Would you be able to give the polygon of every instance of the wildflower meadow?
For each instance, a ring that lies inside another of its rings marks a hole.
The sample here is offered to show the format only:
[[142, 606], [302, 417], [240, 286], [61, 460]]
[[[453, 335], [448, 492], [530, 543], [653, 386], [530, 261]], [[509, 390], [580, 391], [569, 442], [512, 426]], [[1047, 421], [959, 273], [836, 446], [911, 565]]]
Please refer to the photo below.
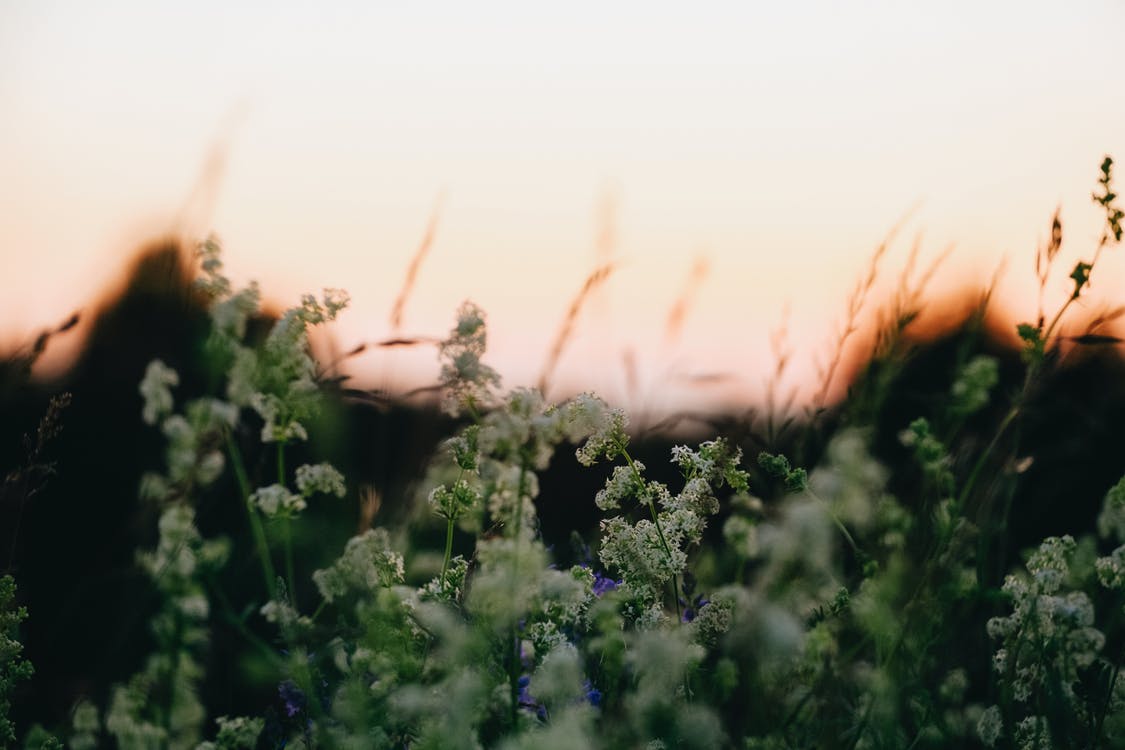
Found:
[[[1106, 157], [1092, 198], [1105, 219], [1100, 240], [1069, 272], [1056, 264], [1063, 237], [1059, 218], [1034, 260], [1042, 286], [1069, 277], [1070, 297], [1017, 329], [1021, 349], [1008, 358], [986, 344], [987, 292], [957, 335], [945, 366], [930, 368], [931, 398], [903, 399], [901, 384], [913, 360], [910, 327], [925, 300], [907, 282], [879, 323], [870, 355], [841, 404], [817, 403], [804, 414], [754, 413], [727, 421], [699, 440], [637, 434], [624, 413], [590, 392], [550, 401], [537, 388], [506, 389], [488, 360], [486, 311], [466, 301], [437, 347], [442, 437], [435, 452], [395, 496], [379, 496], [350, 474], [333, 421], [350, 395], [342, 378], [311, 354], [309, 331], [332, 322], [349, 305], [346, 292], [330, 288], [273, 317], [263, 314], [258, 286], [233, 287], [215, 238], [198, 244], [196, 289], [209, 311], [193, 362], [179, 367], [156, 358], [136, 375], [140, 409], [116, 418], [142, 424], [164, 459], [137, 472], [148, 543], [130, 552], [147, 594], [137, 609], [146, 620], [134, 672], [110, 683], [73, 679], [69, 693], [44, 695], [20, 641], [36, 627], [36, 611], [22, 606], [20, 565], [0, 579], [0, 746], [139, 750], [233, 748], [581, 749], [586, 748], [1125, 748], [1125, 479], [1094, 488], [1100, 509], [1074, 525], [1029, 538], [1016, 531], [1037, 528], [1034, 492], [1049, 485], [1055, 514], [1075, 501], [1066, 466], [1045, 480], [1038, 454], [1051, 385], [1087, 352], [1121, 343], [1107, 328], [1114, 315], [1075, 323], [1105, 254], [1119, 252], [1124, 220]], [[7, 501], [34, 505], [37, 490], [69, 470], [51, 459], [53, 442], [68, 429], [69, 396], [59, 394], [27, 437], [27, 451], [4, 483]], [[58, 700], [54, 723], [26, 722], [30, 704]]]

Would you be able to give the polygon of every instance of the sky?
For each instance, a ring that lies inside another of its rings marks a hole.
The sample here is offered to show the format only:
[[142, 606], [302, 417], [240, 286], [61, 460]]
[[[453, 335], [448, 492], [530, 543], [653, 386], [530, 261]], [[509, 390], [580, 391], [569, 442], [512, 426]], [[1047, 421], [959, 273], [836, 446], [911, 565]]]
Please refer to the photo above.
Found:
[[[787, 2], [671, 3], [211, 2], [0, 0], [0, 342], [15, 342], [102, 298], [144, 240], [173, 231], [191, 238], [217, 232], [235, 280], [259, 279], [269, 302], [280, 307], [321, 286], [345, 287], [354, 300], [332, 333], [342, 347], [391, 335], [390, 310], [430, 222], [435, 235], [405, 309], [401, 333], [441, 335], [465, 298], [489, 313], [492, 359], [512, 385], [535, 383], [568, 305], [593, 268], [612, 261], [615, 270], [583, 310], [557, 372], [558, 387], [593, 388], [634, 408], [760, 396], [775, 360], [770, 335], [784, 326], [793, 355], [788, 378], [807, 391], [840, 323], [847, 298], [875, 247], [901, 223], [885, 260], [879, 289], [889, 289], [916, 240], [926, 262], [953, 248], [934, 281], [935, 293], [982, 286], [1006, 262], [998, 297], [1016, 319], [1035, 315], [1034, 254], [1059, 206], [1064, 224], [1064, 261], [1048, 289], [1048, 301], [1066, 296], [1068, 264], [1093, 252], [1102, 219], [1090, 198], [1104, 154], [1125, 160], [1125, 2]], [[432, 352], [366, 354], [350, 364], [358, 378], [374, 382], [432, 378]], [[1093, 280], [1098, 295], [1125, 291], [1125, 263], [1108, 253]], [[669, 312], [686, 296], [681, 327], [670, 333]]]

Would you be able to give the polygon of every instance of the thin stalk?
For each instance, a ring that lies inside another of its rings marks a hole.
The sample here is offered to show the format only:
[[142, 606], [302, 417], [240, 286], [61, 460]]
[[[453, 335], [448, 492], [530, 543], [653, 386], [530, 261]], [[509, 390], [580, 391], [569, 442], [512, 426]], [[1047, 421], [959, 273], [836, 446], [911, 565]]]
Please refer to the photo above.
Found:
[[168, 648], [169, 665], [168, 680], [167, 686], [168, 690], [163, 709], [162, 721], [165, 734], [170, 746], [173, 738], [172, 725], [172, 715], [175, 702], [177, 677], [179, 671], [181, 656], [179, 647], [183, 647], [183, 619], [179, 611], [175, 610], [173, 614], [174, 624], [174, 635], [172, 641], [175, 646]]
[[249, 498], [251, 493], [249, 481], [239, 449], [230, 432], [226, 431], [224, 435], [228, 451], [241, 492], [243, 502], [259, 556], [260, 565], [263, 575], [265, 587], [268, 596], [272, 599], [275, 593], [276, 575], [269, 553], [267, 540], [264, 528], [255, 508], [251, 506]]
[[277, 443], [277, 462], [278, 484], [282, 486], [286, 486], [285, 456], [284, 457], [285, 444], [284, 440]]
[[[440, 580], [441, 591], [444, 592], [447, 572], [451, 559], [455, 518], [447, 517], [446, 542]], [[456, 484], [460, 483], [464, 477], [465, 469], [461, 468]]]
[[292, 520], [287, 515], [281, 519], [286, 572], [287, 584], [289, 593], [290, 603], [296, 608], [296, 603], [297, 595], [295, 587], [295, 574], [294, 555], [292, 539]]
[[[1058, 311], [1047, 328], [1043, 336], [1044, 347], [1049, 344], [1051, 335], [1055, 328], [1060, 322], [1064, 314], [1071, 304], [1079, 298], [1082, 289], [1078, 287]], [[1094, 257], [1086, 272], [1087, 284], [1089, 283], [1088, 279], [1096, 265], [1102, 251], [1109, 239], [1104, 234], [1096, 249]]]
[[[295, 574], [292, 525], [292, 519], [286, 515], [281, 520], [283, 546], [287, 585], [291, 604], [295, 606], [297, 595], [295, 584]], [[277, 473], [278, 485], [286, 487], [285, 446], [285, 441], [278, 441], [277, 446]]]
[[808, 486], [806, 485], [804, 491], [811, 497], [822, 504], [825, 508], [829, 516], [837, 527], [858, 559], [863, 560], [864, 556], [856, 541], [847, 529], [845, 525], [832, 509], [828, 502], [823, 499]]
[[[662, 546], [666, 555], [670, 569], [673, 562], [673, 556], [662, 529], [655, 506], [649, 493], [644, 492], [645, 500]], [[631, 470], [638, 487], [643, 490], [646, 486], [634, 461], [624, 445], [618, 444], [618, 448]], [[673, 595], [678, 622], [682, 622], [682, 610], [681, 610], [677, 576], [673, 573], [671, 580]]]
[[1019, 401], [1011, 408], [999, 426], [995, 435], [985, 450], [979, 458], [966, 481], [958, 500], [960, 507], [964, 508], [967, 500], [981, 471], [1007, 429], [1021, 412]]
[[242, 618], [236, 615], [232, 606], [213, 575], [208, 575], [207, 581], [214, 596], [221, 605], [223, 619], [233, 626], [237, 632], [245, 638], [247, 642], [253, 645], [274, 665], [280, 667], [283, 662], [272, 647], [251, 631], [246, 625]]
[[444, 593], [447, 573], [451, 558], [454, 532], [454, 522], [453, 518], [447, 518], [446, 540], [440, 582], [440, 588]]
[[[518, 722], [518, 708], [520, 667], [521, 669], [520, 639], [514, 622], [510, 629], [509, 647], [510, 647], [509, 687], [511, 708], [510, 717], [513, 727]], [[514, 531], [515, 551], [516, 549], [515, 563], [518, 564], [522, 537], [521, 533], [523, 504], [523, 493], [526, 471], [526, 462], [521, 458], [520, 470], [517, 486]], [[517, 570], [513, 564], [511, 587], [514, 600], [517, 582]]]

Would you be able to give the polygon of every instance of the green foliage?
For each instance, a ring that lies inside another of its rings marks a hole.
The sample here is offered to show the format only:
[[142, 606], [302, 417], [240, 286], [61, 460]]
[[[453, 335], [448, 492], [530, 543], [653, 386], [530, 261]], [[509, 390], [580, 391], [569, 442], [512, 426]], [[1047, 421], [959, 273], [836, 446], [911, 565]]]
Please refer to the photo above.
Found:
[[[444, 409], [461, 420], [418, 484], [418, 511], [399, 527], [360, 528], [327, 563], [298, 559], [291, 535], [318, 502], [331, 514], [350, 484], [330, 462], [286, 466], [287, 450], [315, 437], [315, 417], [325, 398], [307, 342], [307, 328], [334, 319], [347, 297], [331, 289], [282, 314], [268, 334], [252, 336], [258, 287], [234, 291], [223, 274], [218, 245], [212, 239], [202, 245], [203, 288], [211, 298], [213, 395], [177, 403], [178, 374], [160, 362], [151, 363], [140, 386], [143, 419], [166, 438], [166, 467], [144, 479], [141, 490], [159, 514], [156, 545], [136, 556], [159, 602], [150, 624], [155, 648], [136, 675], [110, 689], [107, 705], [77, 704], [67, 742], [78, 749], [98, 746], [104, 732], [122, 748], [674, 748], [1116, 747], [1125, 742], [1125, 680], [1119, 679], [1125, 608], [1125, 478], [1108, 491], [1096, 526], [1102, 538], [1061, 536], [1044, 539], [1014, 573], [1004, 552], [1016, 486], [1027, 463], [1018, 428], [1062, 341], [1057, 329], [1068, 306], [1086, 292], [1097, 259], [1075, 266], [1074, 293], [1051, 320], [1018, 326], [1026, 367], [1023, 388], [1001, 404], [998, 360], [966, 351], [931, 409], [885, 428], [842, 415], [803, 469], [780, 453], [760, 452], [753, 475], [742, 466], [742, 446], [726, 437], [671, 448], [672, 481], [633, 456], [626, 415], [589, 393], [553, 404], [533, 389], [501, 390], [498, 376], [485, 362], [487, 334], [483, 312], [467, 302], [439, 351]], [[246, 651], [261, 657], [276, 700], [252, 717], [227, 718], [198, 698], [215, 627], [232, 627]], [[551, 463], [566, 460], [600, 473], [595, 497], [575, 499], [601, 511], [597, 530], [578, 542], [574, 565], [547, 545], [540, 523], [540, 482]], [[26, 613], [13, 607], [14, 582], [0, 577], [0, 741], [15, 741], [7, 715], [10, 690], [31, 674], [14, 632]], [[196, 519], [232, 472], [254, 557], [240, 556]], [[228, 559], [254, 563], [261, 569], [262, 585], [235, 609], [215, 580]], [[1108, 211], [1105, 245], [1122, 234], [1106, 159], [1098, 202]], [[1040, 279], [1058, 252], [1063, 233], [1056, 215]], [[35, 727], [25, 735], [28, 747], [57, 747], [55, 736]], [[979, 421], [987, 434], [966, 434]]]
[[6, 745], [16, 740], [14, 724], [10, 721], [11, 695], [19, 683], [28, 680], [34, 672], [33, 665], [22, 657], [23, 647], [18, 638], [18, 625], [28, 617], [27, 608], [15, 606], [16, 583], [10, 575], [0, 576], [0, 745]]
[[1122, 220], [1125, 219], [1125, 213], [1114, 204], [1118, 195], [1112, 191], [1112, 172], [1113, 160], [1107, 155], [1100, 166], [1101, 176], [1098, 181], [1103, 193], [1099, 194], [1095, 193], [1093, 197], [1094, 201], [1105, 208], [1107, 230], [1116, 242], [1120, 242], [1123, 234]]
[[783, 481], [787, 490], [791, 492], [801, 492], [807, 485], [807, 472], [801, 468], [794, 469], [787, 458], [782, 455], [773, 455], [764, 451], [758, 455], [758, 463], [767, 474]]

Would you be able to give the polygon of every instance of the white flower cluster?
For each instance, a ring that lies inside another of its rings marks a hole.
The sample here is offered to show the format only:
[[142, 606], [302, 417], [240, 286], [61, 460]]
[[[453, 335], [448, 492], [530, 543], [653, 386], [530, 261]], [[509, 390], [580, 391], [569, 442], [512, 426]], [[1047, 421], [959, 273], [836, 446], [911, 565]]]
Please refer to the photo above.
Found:
[[294, 493], [285, 486], [278, 484], [273, 484], [268, 486], [259, 488], [252, 493], [249, 498], [250, 504], [256, 506], [268, 517], [284, 516], [288, 517], [306, 508], [307, 504], [304, 497]]
[[[647, 506], [651, 517], [632, 522], [620, 515], [601, 521], [602, 542], [598, 555], [603, 565], [622, 574], [625, 587], [643, 606], [662, 602], [665, 587], [683, 573], [687, 565], [687, 549], [701, 541], [708, 517], [718, 512], [719, 504], [713, 489], [725, 484], [741, 492], [748, 488], [748, 475], [738, 467], [741, 451], [730, 449], [722, 439], [703, 443], [697, 452], [681, 445], [672, 450], [672, 459], [680, 468], [685, 480], [683, 489], [674, 496], [664, 484], [646, 480], [643, 475], [644, 465], [633, 460], [627, 466], [617, 466], [596, 498], [597, 506], [604, 510], [617, 510], [630, 497]], [[614, 444], [624, 451], [624, 442]], [[617, 430], [610, 419], [610, 430]]]
[[158, 359], [149, 363], [139, 389], [144, 399], [143, 418], [147, 424], [158, 424], [167, 439], [165, 474], [148, 473], [142, 477], [141, 496], [149, 499], [163, 500], [186, 491], [194, 484], [208, 485], [218, 478], [224, 466], [224, 456], [216, 447], [219, 434], [237, 424], [237, 408], [225, 402], [208, 398], [196, 399], [187, 403], [184, 414], [172, 414], [173, 400], [169, 387], [179, 383], [178, 374]]
[[429, 496], [429, 504], [436, 514], [451, 521], [455, 521], [471, 512], [478, 506], [480, 499], [479, 493], [465, 480], [461, 479], [451, 486], [439, 485], [432, 490]]
[[1107, 588], [1116, 589], [1125, 588], [1125, 544], [1115, 549], [1110, 556], [1099, 558], [1095, 563], [1095, 569], [1100, 583]]
[[982, 712], [977, 725], [977, 732], [979, 737], [984, 744], [989, 747], [993, 747], [996, 743], [1003, 733], [1003, 720], [998, 706], [991, 706]]
[[[564, 440], [575, 442], [586, 440], [594, 432], [615, 432], [611, 442], [616, 446], [626, 444], [623, 416], [607, 407], [602, 401], [586, 394], [557, 407], [546, 404], [538, 391], [517, 388], [508, 395], [502, 407], [494, 409], [481, 417], [478, 425], [471, 426], [448, 444], [460, 469], [480, 475], [480, 492], [491, 520], [513, 530], [518, 518], [519, 534], [529, 534], [535, 527], [534, 498], [539, 495], [538, 471], [546, 469], [558, 445]], [[447, 498], [443, 490], [431, 496], [431, 503]], [[465, 502], [470, 499], [468, 493], [463, 493]], [[464, 511], [455, 517], [464, 517]]]
[[662, 600], [664, 589], [672, 579], [682, 573], [687, 563], [687, 555], [682, 546], [685, 540], [683, 534], [667, 528], [659, 530], [654, 522], [645, 518], [631, 524], [625, 517], [617, 516], [601, 521], [602, 545], [599, 551], [599, 557], [603, 565], [610, 569], [620, 571], [626, 587], [642, 601], [654, 602]]
[[624, 415], [590, 394], [583, 394], [558, 407], [546, 404], [541, 394], [531, 389], [514, 389], [497, 409], [493, 389], [500, 384], [497, 373], [480, 362], [487, 338], [483, 312], [468, 301], [458, 311], [458, 322], [441, 346], [442, 370], [441, 379], [446, 395], [442, 408], [454, 416], [468, 411], [476, 422], [445, 444], [460, 471], [452, 482], [447, 474], [438, 478], [437, 467], [431, 467], [432, 489], [427, 501], [440, 517], [465, 524], [477, 522], [470, 514], [482, 498], [485, 512], [480, 517], [508, 530], [511, 535], [530, 536], [536, 527], [534, 500], [539, 491], [537, 471], [545, 470], [562, 440], [586, 443], [576, 451], [579, 460], [587, 465], [602, 456], [616, 457], [628, 442]]
[[400, 583], [404, 577], [404, 562], [402, 556], [392, 549], [390, 537], [384, 529], [371, 529], [349, 540], [342, 555], [329, 568], [314, 571], [313, 579], [322, 597], [329, 603], [336, 601], [352, 593], [368, 593]]
[[739, 467], [742, 456], [741, 448], [733, 448], [722, 438], [701, 443], [697, 452], [686, 446], [675, 446], [672, 450], [672, 462], [678, 465], [686, 480], [701, 480], [710, 486], [717, 486], [724, 483], [736, 491], [745, 492], [749, 487], [749, 475]]
[[173, 398], [170, 388], [179, 384], [179, 377], [175, 370], [169, 367], [162, 361], [158, 359], [150, 362], [147, 367], [143, 378], [139, 386], [140, 393], [144, 400], [142, 415], [144, 422], [150, 425], [154, 425], [171, 413], [173, 405]]
[[98, 737], [101, 727], [97, 706], [84, 699], [79, 701], [72, 711], [72, 732], [67, 746], [72, 750], [96, 750], [98, 743]]
[[565, 422], [568, 438], [571, 442], [586, 441], [576, 451], [577, 460], [585, 466], [590, 466], [601, 458], [613, 461], [628, 444], [628, 437], [626, 433], [626, 418], [623, 411], [611, 408], [599, 398], [589, 393], [583, 393], [568, 402], [565, 406]]
[[853, 429], [843, 431], [828, 443], [825, 465], [816, 469], [809, 478], [809, 483], [815, 493], [829, 504], [830, 509], [842, 522], [865, 529], [873, 521], [875, 507], [882, 496], [887, 477], [887, 470], [869, 454], [867, 439], [863, 432]]
[[311, 295], [303, 295], [300, 305], [285, 311], [277, 321], [260, 347], [252, 347], [243, 343], [248, 320], [259, 312], [260, 294], [255, 284], [233, 294], [229, 280], [223, 275], [219, 243], [211, 237], [198, 248], [205, 276], [196, 283], [213, 298], [210, 309], [214, 333], [213, 344], [228, 361], [227, 397], [235, 406], [253, 408], [263, 420], [262, 442], [283, 442], [308, 439], [304, 422], [314, 414], [318, 404], [319, 390], [316, 380], [316, 366], [308, 351], [307, 327], [331, 321], [349, 303], [346, 293], [336, 289], [325, 289], [321, 300]]
[[1097, 527], [1100, 535], [1107, 538], [1112, 537], [1120, 543], [1125, 543], [1125, 477], [1118, 482], [1107, 493], [1103, 503], [1102, 509], [1097, 520]]
[[169, 733], [168, 729], [145, 716], [145, 711], [149, 698], [145, 683], [136, 678], [128, 685], [118, 685], [114, 687], [106, 715], [106, 730], [116, 741], [119, 748], [149, 748], [166, 747], [169, 743]]
[[[138, 563], [148, 574], [164, 598], [162, 609], [151, 619], [152, 632], [164, 650], [151, 656], [142, 670], [134, 675], [127, 685], [115, 686], [106, 717], [106, 729], [116, 739], [118, 747], [194, 747], [199, 740], [206, 713], [197, 695], [197, 685], [202, 676], [201, 651], [208, 639], [209, 602], [200, 580], [204, 571], [214, 571], [224, 563], [229, 552], [226, 540], [203, 540], [195, 526], [193, 510], [179, 501], [166, 507], [159, 521], [159, 540], [155, 550], [138, 552]], [[168, 702], [152, 700], [154, 690], [168, 691]], [[170, 706], [163, 710], [153, 710], [157, 704]]]
[[783, 506], [780, 517], [758, 527], [757, 539], [761, 558], [765, 563], [756, 581], [757, 587], [766, 592], [790, 611], [808, 611], [822, 602], [829, 600], [840, 585], [835, 553], [836, 539], [831, 519], [824, 505], [806, 496], [795, 496]]
[[445, 447], [453, 456], [455, 464], [463, 471], [477, 471], [479, 467], [480, 455], [479, 437], [480, 433], [480, 425], [472, 424], [464, 428], [461, 433], [445, 442]]
[[616, 510], [621, 508], [621, 502], [631, 497], [636, 497], [639, 492], [645, 492], [647, 488], [643, 480], [638, 480], [638, 474], [643, 474], [646, 467], [641, 461], [634, 461], [634, 468], [627, 465], [621, 465], [615, 466], [604, 487], [596, 493], [595, 503], [598, 508], [604, 511]]
[[273, 625], [277, 625], [282, 634], [292, 634], [298, 629], [307, 632], [312, 626], [312, 622], [309, 617], [301, 615], [291, 603], [283, 589], [278, 593], [279, 598], [272, 599], [262, 606], [259, 611], [265, 620]]
[[[1083, 702], [1076, 698], [1074, 689], [1081, 670], [1092, 664], [1104, 646], [1105, 637], [1095, 626], [1094, 606], [1085, 592], [1065, 589], [1070, 579], [1070, 561], [1077, 547], [1072, 536], [1047, 538], [1030, 557], [1026, 567], [1031, 576], [1009, 575], [1002, 589], [1010, 597], [1013, 611], [1010, 615], [991, 618], [987, 624], [988, 636], [1000, 642], [993, 658], [993, 666], [1002, 679], [1009, 680], [1013, 698], [1030, 708], [1051, 685], [1058, 685], [1075, 712], [1084, 713]], [[1017, 738], [1017, 746], [1037, 747], [1034, 738], [1040, 735], [1028, 727], [1025, 732], [1026, 743]]]
[[555, 448], [564, 436], [561, 411], [548, 407], [539, 393], [534, 390], [520, 388], [509, 393], [502, 407], [492, 411], [483, 418], [479, 433], [479, 447], [483, 454], [497, 460], [541, 470], [546, 469], [554, 453]]
[[484, 484], [484, 494], [489, 515], [492, 521], [501, 524], [513, 535], [530, 536], [536, 527], [534, 499], [539, 493], [538, 475], [532, 471], [518, 465], [486, 459], [482, 463], [481, 478]]
[[322, 462], [314, 465], [302, 465], [296, 469], [296, 482], [299, 492], [306, 498], [317, 493], [330, 494], [342, 499], [346, 493], [346, 487], [343, 475], [330, 464]]
[[455, 602], [459, 601], [464, 591], [464, 586], [468, 571], [468, 562], [461, 554], [451, 558], [444, 576], [438, 575], [419, 589], [419, 599], [424, 600]]
[[155, 550], [138, 552], [138, 563], [162, 590], [176, 595], [191, 596], [200, 590], [194, 579], [200, 569], [216, 569], [224, 564], [229, 548], [225, 540], [203, 540], [194, 523], [194, 513], [192, 509], [181, 504], [175, 504], [168, 507], [161, 516], [158, 524], [159, 540]]
[[758, 536], [758, 528], [755, 522], [741, 515], [731, 515], [723, 525], [723, 535], [727, 548], [743, 560], [753, 560], [759, 556], [761, 548]]
[[441, 406], [446, 413], [456, 416], [464, 412], [476, 413], [490, 406], [493, 398], [492, 391], [499, 383], [499, 374], [480, 360], [486, 350], [487, 336], [483, 310], [467, 300], [459, 307], [457, 323], [446, 340], [441, 343], [439, 352], [442, 362], [440, 381], [446, 393]]
[[541, 542], [525, 538], [495, 538], [478, 541], [476, 555], [479, 565], [467, 594], [467, 605], [469, 610], [497, 629], [511, 627], [526, 616], [538, 598], [541, 578], [547, 568], [547, 554]]
[[958, 415], [967, 416], [975, 413], [988, 404], [992, 390], [999, 381], [999, 366], [996, 358], [985, 355], [978, 355], [964, 365], [959, 372], [951, 388], [951, 409]]
[[1018, 750], [1055, 750], [1046, 717], [1034, 715], [1023, 718], [1015, 727], [1015, 745]]
[[221, 716], [216, 719], [219, 729], [215, 742], [204, 742], [197, 746], [196, 750], [253, 750], [257, 745], [258, 739], [265, 725], [264, 719], [242, 717], [230, 718], [226, 716]]

